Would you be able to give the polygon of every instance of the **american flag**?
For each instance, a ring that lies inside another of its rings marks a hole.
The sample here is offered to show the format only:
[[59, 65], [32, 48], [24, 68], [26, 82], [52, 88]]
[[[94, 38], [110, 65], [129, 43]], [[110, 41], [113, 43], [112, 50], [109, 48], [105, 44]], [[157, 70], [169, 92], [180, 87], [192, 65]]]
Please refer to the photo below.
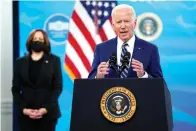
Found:
[[113, 8], [117, 5], [117, 1], [98, 1], [92, 0], [94, 1], [76, 1], [74, 9], [70, 21], [67, 44], [66, 48], [65, 61], [65, 69], [72, 80], [76, 78], [87, 78], [90, 71], [94, 55], [94, 50], [97, 44], [101, 43], [102, 42], [115, 37], [116, 35], [112, 28], [111, 19], [111, 12]]

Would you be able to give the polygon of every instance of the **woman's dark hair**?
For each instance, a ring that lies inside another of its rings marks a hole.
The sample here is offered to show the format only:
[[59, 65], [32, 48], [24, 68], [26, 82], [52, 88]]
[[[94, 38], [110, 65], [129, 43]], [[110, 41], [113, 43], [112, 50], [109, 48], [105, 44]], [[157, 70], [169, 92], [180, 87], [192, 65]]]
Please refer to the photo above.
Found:
[[41, 29], [35, 29], [37, 30], [33, 30], [30, 34], [26, 42], [26, 48], [29, 53], [31, 53], [30, 44], [33, 40], [34, 36], [36, 32], [41, 32], [43, 34], [44, 38], [44, 43], [46, 46], [45, 50], [43, 51], [46, 53], [50, 53], [51, 49], [49, 40], [47, 35], [45, 31]]

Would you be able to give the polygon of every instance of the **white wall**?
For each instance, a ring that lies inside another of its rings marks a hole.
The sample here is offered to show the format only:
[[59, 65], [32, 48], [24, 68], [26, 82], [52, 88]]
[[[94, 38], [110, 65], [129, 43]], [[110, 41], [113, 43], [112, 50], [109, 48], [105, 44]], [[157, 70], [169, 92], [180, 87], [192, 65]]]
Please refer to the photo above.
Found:
[[0, 38], [0, 48], [1, 56], [0, 54], [1, 62], [0, 61], [1, 68], [1, 82], [0, 80], [1, 88], [1, 131], [12, 131], [12, 96], [11, 92], [12, 72], [13, 61], [12, 42], [12, 1], [10, 0], [0, 0], [1, 7], [0, 10], [0, 22], [1, 24], [0, 29], [0, 33], [1, 37]]

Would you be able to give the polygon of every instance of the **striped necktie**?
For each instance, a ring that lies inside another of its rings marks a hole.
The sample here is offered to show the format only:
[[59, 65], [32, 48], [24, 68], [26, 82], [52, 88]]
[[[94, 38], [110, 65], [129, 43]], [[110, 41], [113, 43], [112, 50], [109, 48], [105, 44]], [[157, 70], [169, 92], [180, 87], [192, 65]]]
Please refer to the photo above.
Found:
[[[124, 55], [128, 52], [126, 48], [128, 45], [127, 43], [124, 43], [122, 46], [121, 59], [120, 58], [121, 65], [123, 60]], [[126, 78], [128, 75], [128, 71], [129, 67], [127, 66], [121, 73], [120, 77], [122, 78]]]

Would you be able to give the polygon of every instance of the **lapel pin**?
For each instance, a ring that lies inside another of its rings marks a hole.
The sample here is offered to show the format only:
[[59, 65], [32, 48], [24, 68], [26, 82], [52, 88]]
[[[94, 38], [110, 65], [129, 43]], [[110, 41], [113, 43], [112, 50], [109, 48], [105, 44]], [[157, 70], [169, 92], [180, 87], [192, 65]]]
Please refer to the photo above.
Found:
[[48, 63], [48, 60], [46, 60], [45, 63]]
[[140, 49], [142, 48], [137, 48]]

